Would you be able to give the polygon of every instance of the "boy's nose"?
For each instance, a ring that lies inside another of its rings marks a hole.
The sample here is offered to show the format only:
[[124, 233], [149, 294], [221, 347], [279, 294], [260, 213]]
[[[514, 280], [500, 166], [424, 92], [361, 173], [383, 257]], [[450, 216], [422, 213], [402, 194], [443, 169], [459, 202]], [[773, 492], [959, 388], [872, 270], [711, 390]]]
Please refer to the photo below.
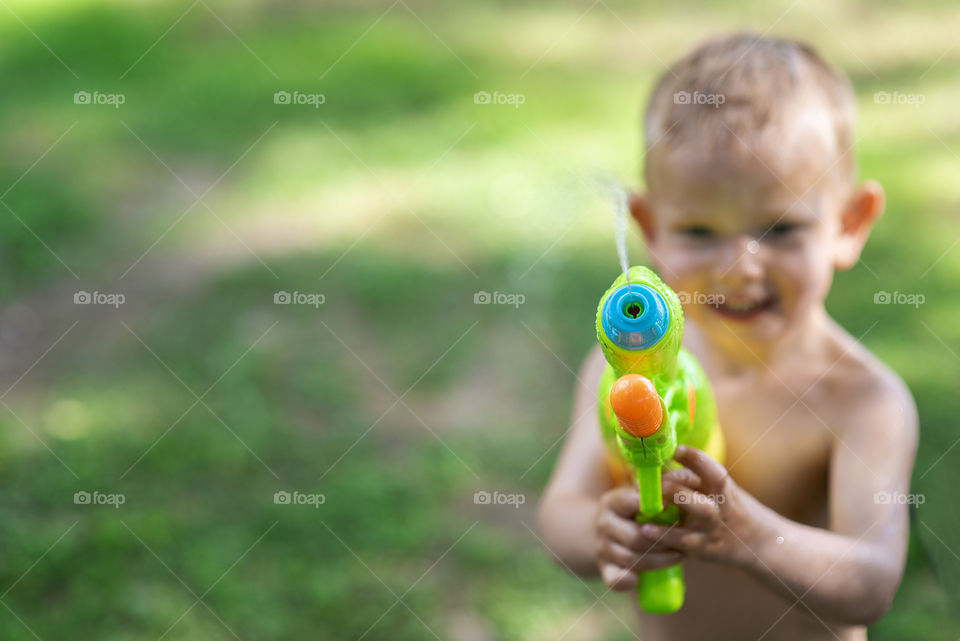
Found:
[[730, 239], [724, 248], [721, 259], [715, 267], [715, 278], [719, 281], [737, 285], [762, 279], [764, 273], [761, 244], [750, 235], [740, 235]]

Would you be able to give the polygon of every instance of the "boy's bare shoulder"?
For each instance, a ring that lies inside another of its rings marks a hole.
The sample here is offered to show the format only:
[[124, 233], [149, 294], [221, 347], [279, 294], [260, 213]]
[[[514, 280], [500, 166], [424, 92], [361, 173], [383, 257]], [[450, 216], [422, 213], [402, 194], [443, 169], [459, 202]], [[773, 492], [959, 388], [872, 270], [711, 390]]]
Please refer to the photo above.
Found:
[[819, 396], [828, 400], [831, 405], [841, 410], [847, 419], [838, 424], [839, 428], [848, 434], [850, 430], [865, 430], [877, 435], [884, 434], [901, 438], [915, 435], [917, 428], [917, 414], [914, 399], [908, 387], [900, 377], [856, 339], [837, 325], [832, 334], [833, 365], [828, 365], [829, 371], [817, 384]]

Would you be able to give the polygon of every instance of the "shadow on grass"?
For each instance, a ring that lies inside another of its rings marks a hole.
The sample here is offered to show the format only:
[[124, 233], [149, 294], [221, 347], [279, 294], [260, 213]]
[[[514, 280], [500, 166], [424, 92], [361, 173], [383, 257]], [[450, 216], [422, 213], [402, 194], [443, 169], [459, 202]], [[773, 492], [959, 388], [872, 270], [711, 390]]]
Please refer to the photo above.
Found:
[[[31, 17], [32, 27], [68, 69], [16, 21], [5, 21], [0, 49], [0, 75], [5, 79], [4, 99], [0, 104], [0, 132], [5, 160], [0, 169], [0, 186], [10, 187], [0, 229], [4, 274], [0, 289], [5, 294], [66, 274], [57, 257], [81, 272], [112, 247], [106, 239], [115, 234], [123, 211], [116, 201], [129, 187], [111, 182], [136, 182], [142, 178], [123, 178], [132, 157], [144, 157], [154, 168], [152, 153], [140, 145], [139, 137], [167, 164], [226, 169], [276, 122], [323, 130], [324, 124], [341, 133], [397, 124], [400, 129], [409, 117], [428, 118], [455, 103], [467, 103], [476, 89], [470, 72], [412, 15], [398, 9], [382, 20], [370, 34], [360, 39], [372, 22], [369, 10], [327, 10], [320, 13], [224, 10], [243, 44], [202, 4], [197, 4], [164, 36], [186, 7], [60, 9]], [[323, 106], [274, 104], [274, 94], [279, 91], [324, 94]], [[122, 106], [74, 104], [77, 91], [123, 94]], [[394, 148], [393, 155], [416, 159], [419, 150], [414, 145]], [[146, 199], [157, 194], [133, 194], [136, 209], [152, 209]], [[370, 157], [369, 140], [360, 142], [360, 156]], [[121, 227], [121, 233], [138, 233], [135, 227]]]

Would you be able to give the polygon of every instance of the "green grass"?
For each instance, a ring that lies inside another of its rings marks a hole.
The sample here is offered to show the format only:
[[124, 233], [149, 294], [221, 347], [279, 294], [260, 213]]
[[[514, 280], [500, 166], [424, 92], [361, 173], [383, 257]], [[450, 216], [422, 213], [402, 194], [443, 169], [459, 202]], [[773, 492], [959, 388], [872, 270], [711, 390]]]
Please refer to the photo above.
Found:
[[[26, 343], [30, 353], [4, 390], [77, 320], [81, 321], [3, 399], [11, 411], [0, 414], [0, 600], [0, 637], [118, 640], [161, 637], [183, 639], [273, 638], [431, 638], [462, 638], [478, 628], [498, 640], [560, 638], [603, 590], [596, 580], [585, 586], [551, 563], [532, 534], [534, 505], [551, 469], [568, 416], [575, 367], [592, 344], [594, 303], [616, 270], [608, 213], [593, 191], [596, 175], [637, 176], [639, 103], [662, 68], [635, 36], [668, 61], [705, 33], [749, 23], [762, 31], [791, 5], [704, 4], [693, 28], [688, 9], [608, 1], [624, 23], [600, 5], [575, 26], [586, 6], [542, 3], [408, 4], [432, 31], [399, 4], [357, 42], [387, 7], [209, 4], [256, 55], [199, 4], [120, 80], [190, 4], [11, 3], [30, 28], [81, 77], [76, 79], [18, 20], [0, 10], [0, 145], [0, 194], [19, 219], [0, 206], [1, 328], [0, 344]], [[906, 378], [919, 403], [923, 435], [913, 485], [927, 500], [913, 512], [908, 570], [891, 612], [871, 630], [871, 640], [960, 636], [956, 605], [960, 521], [952, 494], [958, 375], [954, 293], [960, 262], [948, 216], [958, 195], [950, 182], [959, 137], [948, 102], [957, 89], [956, 51], [922, 76], [955, 39], [941, 3], [871, 7], [870, 30], [857, 17], [811, 1], [830, 31], [800, 4], [775, 30], [810, 38], [854, 78], [862, 110], [861, 173], [885, 184], [889, 206], [857, 269], [837, 276], [827, 307], [846, 328]], [[569, 638], [632, 638], [612, 614], [598, 605]], [[76, 289], [125, 292], [129, 303], [116, 311], [73, 307], [69, 298]], [[874, 106], [873, 92], [895, 89], [931, 97], [921, 110]], [[73, 104], [78, 89], [125, 93], [120, 109]], [[324, 92], [322, 108], [274, 105], [277, 90]], [[877, 290], [924, 293], [920, 309], [872, 304]], [[479, 90], [525, 94], [520, 109], [474, 105]], [[276, 290], [324, 294], [321, 307], [273, 305]], [[475, 291], [523, 293], [521, 307], [473, 305]], [[474, 505], [476, 490], [521, 493], [522, 507]], [[80, 490], [124, 494], [122, 507], [74, 505]], [[275, 491], [323, 493], [320, 507], [274, 504]], [[202, 204], [171, 228], [192, 202], [229, 169]], [[623, 596], [609, 594], [604, 601], [629, 623]], [[167, 234], [127, 276], [120, 277], [162, 234]]]

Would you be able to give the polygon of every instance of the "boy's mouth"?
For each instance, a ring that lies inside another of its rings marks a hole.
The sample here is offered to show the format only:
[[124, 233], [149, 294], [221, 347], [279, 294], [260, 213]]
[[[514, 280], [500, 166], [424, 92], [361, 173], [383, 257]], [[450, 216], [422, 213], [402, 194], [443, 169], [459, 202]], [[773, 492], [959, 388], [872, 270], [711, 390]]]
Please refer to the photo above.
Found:
[[715, 307], [718, 314], [727, 318], [738, 320], [751, 320], [768, 311], [774, 308], [776, 304], [776, 298], [772, 294], [759, 299], [733, 300], [727, 300]]

